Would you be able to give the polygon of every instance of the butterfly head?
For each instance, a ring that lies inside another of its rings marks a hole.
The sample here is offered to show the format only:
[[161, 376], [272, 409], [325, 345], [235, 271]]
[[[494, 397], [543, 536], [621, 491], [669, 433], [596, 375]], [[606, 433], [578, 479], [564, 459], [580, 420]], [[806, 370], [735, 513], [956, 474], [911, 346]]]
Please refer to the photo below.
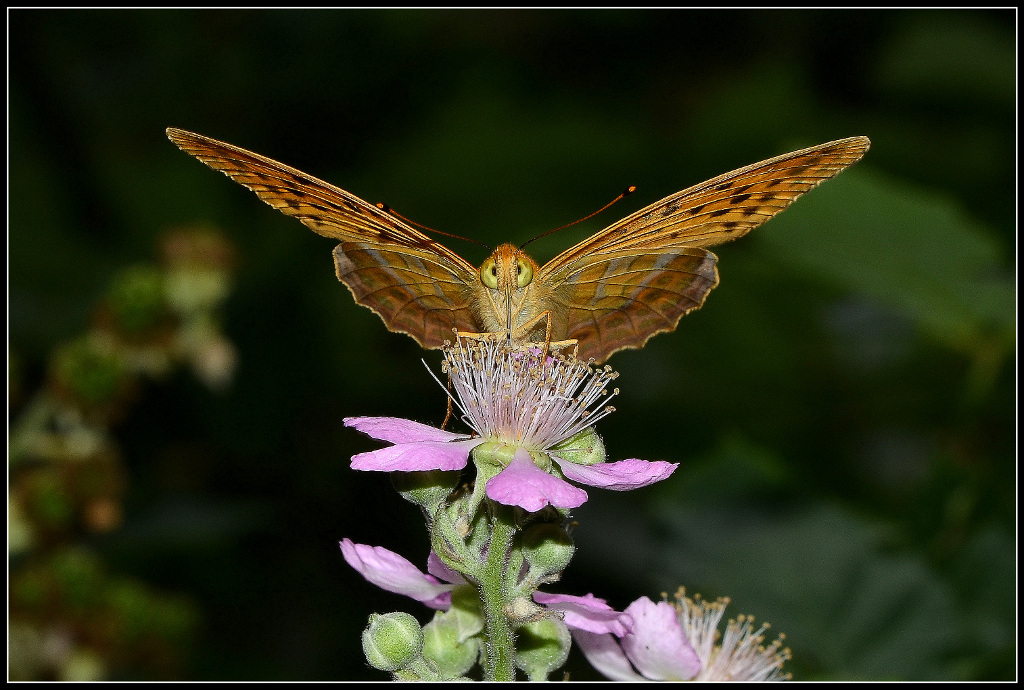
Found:
[[486, 289], [509, 295], [525, 289], [532, 281], [537, 265], [530, 257], [511, 244], [503, 244], [496, 248], [489, 258], [484, 261], [479, 271], [480, 279]]
[[[526, 254], [511, 244], [504, 244], [497, 247], [491, 255], [484, 261], [479, 270], [479, 278], [491, 307], [482, 318], [482, 326], [488, 330], [510, 329], [520, 322], [526, 298], [538, 268], [536, 262]], [[494, 314], [494, 322], [489, 318], [490, 314]]]

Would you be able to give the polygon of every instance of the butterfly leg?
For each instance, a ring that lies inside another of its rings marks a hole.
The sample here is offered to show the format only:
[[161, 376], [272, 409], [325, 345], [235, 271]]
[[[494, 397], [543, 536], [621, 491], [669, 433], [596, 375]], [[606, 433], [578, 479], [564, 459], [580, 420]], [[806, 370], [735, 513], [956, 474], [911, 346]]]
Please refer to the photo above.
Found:
[[453, 406], [451, 394], [452, 386], [451, 376], [449, 373], [447, 385], [448, 394], [447, 399], [447, 406], [446, 415], [440, 427], [443, 431], [450, 420], [453, 414]]
[[527, 341], [530, 332], [535, 329], [542, 319], [545, 323], [545, 334], [543, 346], [543, 356], [547, 357], [552, 348], [557, 351], [568, 347], [575, 346], [578, 353], [578, 340], [572, 339], [557, 341], [552, 341], [552, 331], [551, 312], [545, 310], [529, 321], [516, 328], [511, 335], [514, 341]]
[[455, 333], [457, 338], [461, 338], [478, 341], [497, 340], [508, 337], [509, 333], [507, 330], [492, 332], [465, 332], [456, 330]]
[[[557, 341], [551, 341], [551, 331], [550, 312], [546, 310], [530, 321], [518, 327], [511, 333], [507, 330], [491, 332], [472, 332], [454, 331], [457, 338], [479, 341], [496, 340], [506, 338], [521, 344], [527, 344], [542, 345], [545, 358], [551, 350], [559, 351], [571, 347], [575, 348], [573, 355], [577, 355], [579, 342], [576, 338]], [[541, 320], [545, 320], [545, 337], [543, 343], [530, 341], [528, 337], [530, 332], [537, 327]]]

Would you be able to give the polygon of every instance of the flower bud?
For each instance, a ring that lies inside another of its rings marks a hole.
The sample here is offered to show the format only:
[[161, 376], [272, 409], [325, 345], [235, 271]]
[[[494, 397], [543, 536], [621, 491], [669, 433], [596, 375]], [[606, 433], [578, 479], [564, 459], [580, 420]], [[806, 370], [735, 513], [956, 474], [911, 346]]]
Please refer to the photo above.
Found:
[[521, 626], [518, 630], [516, 642], [515, 665], [525, 672], [532, 681], [545, 680], [550, 673], [563, 665], [567, 658], [571, 643], [570, 633], [564, 622], [557, 618], [550, 617]]
[[404, 612], [395, 612], [383, 615], [371, 614], [367, 628], [362, 632], [362, 644], [364, 653], [370, 665], [379, 670], [386, 671], [395, 671], [409, 665], [419, 657], [424, 643], [423, 631], [414, 617]]
[[524, 557], [530, 566], [530, 575], [535, 581], [545, 576], [559, 572], [565, 569], [574, 554], [575, 548], [571, 539], [564, 529], [556, 524], [548, 523], [542, 523], [530, 526], [523, 532], [522, 545]]

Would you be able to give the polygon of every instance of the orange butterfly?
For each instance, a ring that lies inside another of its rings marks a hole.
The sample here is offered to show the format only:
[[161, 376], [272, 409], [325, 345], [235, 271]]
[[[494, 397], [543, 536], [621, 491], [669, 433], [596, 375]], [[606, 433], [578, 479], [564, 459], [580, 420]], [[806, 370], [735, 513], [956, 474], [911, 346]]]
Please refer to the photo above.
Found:
[[424, 348], [437, 348], [454, 337], [452, 332], [509, 333], [516, 341], [578, 340], [579, 356], [602, 362], [619, 349], [641, 347], [656, 333], [674, 330], [682, 316], [701, 307], [709, 292], [718, 284], [717, 256], [703, 248], [736, 239], [773, 217], [801, 195], [858, 161], [871, 146], [867, 137], [852, 137], [800, 150], [738, 169], [672, 195], [626, 217], [558, 255], [542, 267], [513, 244], [501, 244], [478, 269], [446, 247], [387, 212], [339, 188], [276, 161], [229, 144], [183, 130], [167, 128], [167, 135], [178, 147], [255, 192], [265, 202], [318, 233], [340, 241], [334, 251], [337, 277], [351, 290], [357, 302], [375, 311], [391, 331], [409, 334]]

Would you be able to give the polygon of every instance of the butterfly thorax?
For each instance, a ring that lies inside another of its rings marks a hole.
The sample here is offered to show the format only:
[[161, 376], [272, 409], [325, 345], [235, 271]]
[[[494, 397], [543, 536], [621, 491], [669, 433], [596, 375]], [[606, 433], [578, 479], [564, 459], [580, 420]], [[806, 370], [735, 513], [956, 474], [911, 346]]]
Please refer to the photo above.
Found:
[[480, 328], [486, 332], [499, 332], [510, 330], [522, 339], [543, 340], [546, 324], [542, 322], [528, 333], [523, 333], [520, 327], [532, 321], [545, 310], [544, 301], [545, 295], [541, 287], [534, 279], [539, 269], [538, 264], [529, 256], [513, 245], [508, 243], [498, 246], [480, 267], [478, 287], [474, 294], [473, 309]]

